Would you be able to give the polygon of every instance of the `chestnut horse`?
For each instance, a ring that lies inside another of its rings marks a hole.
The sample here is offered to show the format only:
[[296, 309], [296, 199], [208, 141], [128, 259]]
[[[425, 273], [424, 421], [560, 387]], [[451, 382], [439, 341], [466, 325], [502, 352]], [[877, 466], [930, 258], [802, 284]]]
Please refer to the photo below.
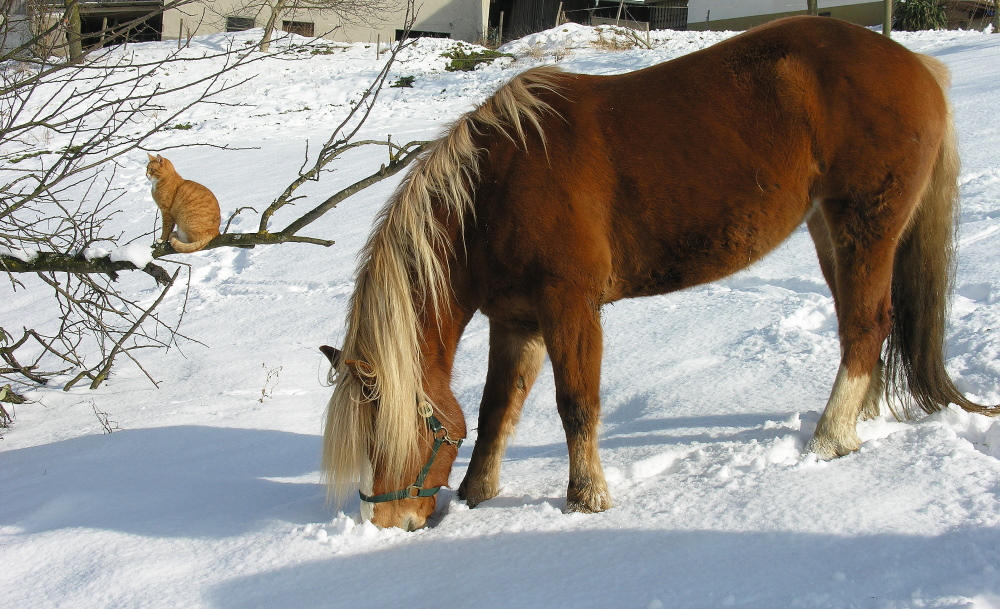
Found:
[[327, 349], [338, 375], [326, 418], [323, 465], [332, 494], [341, 498], [360, 486], [364, 514], [379, 526], [422, 527], [435, 508], [435, 493], [447, 480], [467, 424], [449, 385], [455, 353], [466, 323], [480, 310], [490, 321], [489, 367], [479, 413], [478, 436], [459, 494], [471, 507], [497, 495], [502, 454], [547, 351], [554, 373], [557, 406], [566, 434], [569, 462], [567, 510], [599, 512], [612, 506], [598, 451], [603, 305], [625, 298], [661, 294], [724, 278], [760, 259], [806, 222], [836, 306], [841, 350], [839, 373], [808, 449], [827, 459], [858, 449], [857, 420], [877, 413], [883, 392], [898, 415], [955, 404], [972, 411], [993, 412], [968, 400], [954, 385], [942, 364], [946, 313], [953, 268], [958, 161], [944, 65], [863, 28], [827, 18], [800, 17], [770, 23], [701, 51], [633, 73], [610, 76], [575, 75], [547, 66], [519, 74], [429, 146], [382, 212], [362, 254], [342, 352]]

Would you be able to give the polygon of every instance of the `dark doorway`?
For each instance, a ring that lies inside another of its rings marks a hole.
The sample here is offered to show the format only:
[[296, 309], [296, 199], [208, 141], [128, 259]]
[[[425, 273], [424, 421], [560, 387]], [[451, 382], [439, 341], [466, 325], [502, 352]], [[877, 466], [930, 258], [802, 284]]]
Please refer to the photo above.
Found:
[[81, 30], [84, 47], [110, 46], [130, 42], [141, 42], [160, 41], [162, 37], [162, 14], [159, 10], [160, 2], [153, 3], [92, 3], [81, 4]]
[[514, 0], [495, 0], [490, 3], [489, 7], [487, 39], [496, 44], [501, 44], [506, 41], [511, 39], [510, 30], [511, 17], [513, 13]]

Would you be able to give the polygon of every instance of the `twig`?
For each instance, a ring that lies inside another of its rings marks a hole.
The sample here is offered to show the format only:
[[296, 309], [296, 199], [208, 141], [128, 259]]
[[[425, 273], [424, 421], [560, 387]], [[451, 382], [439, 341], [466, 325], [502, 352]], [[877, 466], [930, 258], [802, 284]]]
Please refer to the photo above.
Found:
[[[94, 378], [91, 384], [91, 389], [96, 389], [106, 378], [109, 373], [115, 358], [122, 349], [124, 342], [141, 326], [143, 322], [162, 301], [166, 295], [180, 271], [178, 268], [174, 273], [169, 282], [162, 290], [160, 294], [151, 306], [145, 310], [132, 326], [119, 340], [115, 345], [110, 354], [105, 360], [105, 363], [101, 370]], [[150, 380], [157, 386], [157, 382], [150, 377]]]

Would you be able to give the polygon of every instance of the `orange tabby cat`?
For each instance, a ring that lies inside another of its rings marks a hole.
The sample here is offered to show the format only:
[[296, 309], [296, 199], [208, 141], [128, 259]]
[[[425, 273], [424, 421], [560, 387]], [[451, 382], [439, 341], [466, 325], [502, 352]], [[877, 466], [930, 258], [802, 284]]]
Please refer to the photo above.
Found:
[[[219, 204], [215, 196], [207, 187], [192, 181], [183, 179], [176, 171], [170, 161], [159, 155], [155, 156], [147, 154], [149, 159], [146, 174], [152, 183], [152, 196], [162, 214], [163, 223], [162, 234], [157, 244], [168, 239], [172, 247], [178, 252], [189, 253], [200, 250], [219, 234], [221, 216]], [[175, 224], [177, 231], [172, 234]]]

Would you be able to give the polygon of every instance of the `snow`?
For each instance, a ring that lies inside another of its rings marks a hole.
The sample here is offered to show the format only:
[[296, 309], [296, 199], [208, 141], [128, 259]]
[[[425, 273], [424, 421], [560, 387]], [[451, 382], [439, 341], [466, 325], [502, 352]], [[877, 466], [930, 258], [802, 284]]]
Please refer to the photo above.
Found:
[[4, 245], [0, 245], [0, 254], [13, 257], [24, 262], [29, 262], [35, 258], [38, 254], [37, 250], [20, 248], [22, 247], [12, 248]]
[[138, 268], [143, 268], [149, 263], [153, 261], [152, 247], [148, 245], [144, 245], [136, 243], [133, 243], [117, 249], [110, 253], [110, 257], [112, 261], [128, 261]]
[[[171, 290], [162, 306], [186, 311], [182, 331], [201, 342], [142, 354], [143, 365], [161, 382], [158, 390], [127, 360], [99, 390], [35, 388], [0, 442], [0, 607], [13, 609], [135, 607], [554, 607], [953, 608], [997, 609], [1000, 600], [1000, 422], [952, 409], [908, 423], [886, 417], [860, 423], [861, 450], [828, 463], [804, 452], [837, 371], [838, 347], [834, 309], [804, 228], [765, 260], [732, 278], [669, 296], [620, 302], [606, 309], [601, 454], [616, 507], [597, 515], [564, 514], [567, 456], [548, 367], [536, 384], [504, 460], [501, 495], [471, 510], [444, 488], [432, 526], [411, 534], [361, 523], [357, 498], [338, 509], [325, 504], [318, 468], [322, 416], [330, 392], [319, 344], [339, 344], [357, 255], [376, 213], [402, 176], [343, 202], [305, 233], [337, 242], [330, 248], [299, 244], [204, 251], [190, 255], [190, 292]], [[254, 77], [218, 99], [176, 117], [193, 128], [158, 135], [150, 150], [171, 158], [181, 175], [213, 188], [227, 217], [241, 206], [263, 209], [294, 178], [307, 150], [316, 151], [382, 65], [373, 45], [320, 43], [322, 54], [288, 53], [253, 64], [232, 78]], [[1000, 403], [1000, 136], [996, 120], [1000, 90], [1000, 37], [968, 31], [895, 34], [912, 49], [934, 55], [949, 64], [963, 160], [959, 264], [948, 342], [948, 368], [961, 389], [980, 402]], [[507, 45], [518, 57], [457, 74], [443, 71], [449, 41], [424, 40], [401, 56], [389, 80], [415, 75], [413, 88], [386, 88], [360, 138], [392, 136], [396, 142], [430, 138], [515, 73], [539, 62], [558, 62], [569, 70], [596, 73], [624, 72], [687, 53], [733, 34], [710, 32], [653, 33], [650, 50], [609, 51], [593, 41], [610, 35], [568, 24]], [[114, 254], [137, 263], [146, 261], [157, 212], [144, 174], [145, 152], [122, 161], [111, 186], [124, 192], [114, 227], [133, 243]], [[461, 341], [454, 389], [473, 429], [456, 462], [451, 483], [461, 482], [474, 442], [477, 407], [486, 371], [488, 323], [477, 316]], [[279, 226], [385, 161], [384, 149], [349, 153], [272, 223]], [[3, 288], [1, 311], [18, 325], [52, 325], [57, 316], [26, 277], [27, 289]], [[195, 38], [186, 53], [193, 58], [253, 39], [255, 32]], [[158, 78], [173, 83], [198, 80], [214, 65], [207, 60], [170, 64]], [[151, 278], [136, 272], [121, 278], [122, 287], [150, 301], [156, 294]], [[140, 60], [163, 56], [174, 43], [129, 46]], [[233, 230], [255, 230], [252, 212], [234, 219]], [[114, 432], [107, 435], [97, 414], [103, 412]]]

